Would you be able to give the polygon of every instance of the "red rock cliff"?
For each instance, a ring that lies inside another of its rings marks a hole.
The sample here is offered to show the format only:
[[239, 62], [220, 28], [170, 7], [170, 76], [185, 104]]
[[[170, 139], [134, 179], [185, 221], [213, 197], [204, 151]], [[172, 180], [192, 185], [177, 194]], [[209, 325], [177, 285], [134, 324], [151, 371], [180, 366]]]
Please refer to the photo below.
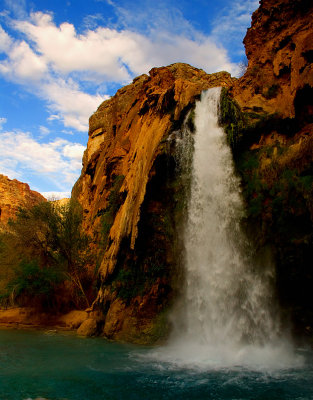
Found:
[[[104, 332], [105, 336], [133, 340], [144, 331], [149, 336], [151, 329], [151, 320], [161, 311], [164, 299], [159, 298], [168, 286], [168, 280], [157, 278], [153, 275], [170, 262], [169, 252], [162, 248], [164, 241], [161, 237], [165, 228], [146, 229], [138, 244], [139, 224], [143, 210], [150, 215], [145, 220], [156, 220], [165, 225], [166, 217], [162, 203], [167, 196], [165, 192], [162, 199], [162, 185], [155, 191], [156, 183], [147, 195], [147, 186], [151, 180], [162, 174], [161, 182], [167, 173], [166, 160], [157, 172], [156, 162], [170, 133], [180, 128], [187, 113], [203, 90], [216, 86], [230, 86], [234, 80], [225, 72], [208, 75], [203, 71], [184, 64], [174, 64], [167, 67], [155, 68], [151, 70], [149, 75], [143, 75], [134, 79], [133, 83], [117, 91], [116, 95], [102, 104], [90, 119], [89, 140], [84, 156], [82, 174], [73, 190], [73, 196], [77, 197], [84, 210], [84, 225], [86, 230], [94, 235], [98, 243], [101, 237], [100, 231], [105, 229], [107, 237], [100, 247], [100, 267], [101, 285], [97, 302], [105, 311]], [[135, 275], [138, 268], [143, 268], [142, 274], [146, 273], [152, 281], [149, 288], [144, 287], [141, 276]], [[142, 256], [152, 246], [156, 246], [154, 254]], [[131, 295], [131, 284], [138, 286], [138, 292]], [[120, 295], [116, 296], [115, 288], [119, 288]], [[152, 235], [157, 236], [152, 244]], [[158, 252], [158, 260], [153, 260]], [[159, 259], [163, 260], [162, 267]]]
[[252, 14], [252, 23], [244, 39], [244, 43], [248, 60], [248, 66], [245, 75], [235, 84], [234, 95], [244, 111], [249, 111], [277, 113], [284, 117], [292, 117], [305, 112], [313, 115], [312, 99], [313, 93], [313, 2], [309, 0], [261, 0], [259, 9]]
[[155, 68], [150, 71], [150, 76], [143, 75], [135, 79], [132, 84], [119, 90], [113, 98], [102, 103], [96, 112], [90, 119], [89, 139], [83, 160], [83, 168], [81, 176], [76, 186], [77, 195], [85, 211], [85, 225], [87, 230], [92, 231], [99, 222], [99, 212], [107, 207], [108, 196], [115, 176], [125, 176], [119, 192], [124, 192], [126, 197], [117, 214], [110, 232], [111, 241], [100, 268], [101, 273], [104, 278], [113, 271], [119, 246], [122, 238], [128, 235], [131, 239], [131, 245], [133, 249], [137, 234], [137, 226], [140, 216], [140, 207], [144, 199], [147, 181], [161, 141], [167, 138], [175, 123], [180, 121], [202, 90], [218, 85], [229, 86], [232, 80], [228, 73], [220, 73], [209, 75], [203, 71], [184, 64], [175, 64], [168, 67]]
[[[84, 209], [84, 226], [87, 231], [94, 234], [96, 242], [102, 241], [99, 251], [100, 278], [99, 293], [96, 304], [103, 311], [102, 330], [107, 337], [135, 341], [150, 341], [154, 338], [153, 318], [159, 315], [171, 294], [171, 279], [161, 271], [175, 264], [178, 254], [173, 251], [170, 217], [166, 211], [171, 206], [174, 210], [179, 185], [175, 182], [164, 183], [171, 168], [171, 157], [166, 154], [165, 146], [171, 133], [179, 130], [185, 117], [202, 90], [215, 86], [231, 87], [231, 92], [252, 123], [268, 120], [264, 130], [255, 136], [254, 149], [273, 145], [273, 158], [264, 160], [260, 155], [260, 169], [273, 163], [274, 171], [293, 165], [302, 157], [301, 153], [310, 154], [313, 120], [313, 4], [311, 0], [261, 0], [259, 9], [252, 15], [252, 24], [244, 40], [248, 62], [247, 72], [238, 80], [234, 80], [226, 73], [209, 74], [184, 64], [174, 64], [167, 67], [151, 69], [149, 76], [143, 75], [135, 79], [132, 84], [120, 89], [113, 98], [103, 103], [90, 119], [89, 139], [83, 162], [82, 174], [73, 190], [73, 195], [78, 198]], [[281, 148], [284, 157], [280, 156], [277, 146]], [[298, 170], [307, 168], [307, 162]]]
[[30, 189], [28, 184], [20, 182], [16, 179], [12, 180], [5, 176], [0, 174], [0, 224], [6, 224], [10, 218], [14, 218], [16, 213], [20, 207], [30, 207], [38, 203], [46, 200], [41, 194], [37, 192]]
[[234, 83], [233, 94], [243, 110], [246, 127], [238, 141], [237, 156], [238, 168], [241, 172], [249, 217], [254, 221], [254, 235], [258, 245], [266, 243], [274, 250], [276, 269], [276, 279], [277, 291], [282, 307], [287, 311], [297, 334], [313, 336], [312, 297], [313, 208], [312, 203], [313, 183], [313, 0], [261, 0], [259, 9], [252, 15], [252, 24], [244, 40], [248, 61], [248, 67], [244, 76]]

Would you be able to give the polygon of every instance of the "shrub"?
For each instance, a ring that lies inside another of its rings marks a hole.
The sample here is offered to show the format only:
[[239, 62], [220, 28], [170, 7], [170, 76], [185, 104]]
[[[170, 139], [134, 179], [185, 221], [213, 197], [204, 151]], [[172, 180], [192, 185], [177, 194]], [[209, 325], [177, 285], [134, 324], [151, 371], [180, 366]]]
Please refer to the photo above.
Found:
[[52, 306], [51, 301], [53, 301], [54, 295], [59, 284], [64, 281], [65, 277], [63, 271], [55, 268], [47, 267], [40, 267], [38, 261], [34, 260], [30, 261], [26, 260], [22, 260], [17, 267], [15, 273], [15, 277], [10, 282], [7, 288], [9, 293], [17, 303], [21, 302], [22, 304], [26, 302], [28, 304], [46, 306], [43, 308], [49, 308]]
[[[90, 249], [90, 239], [81, 230], [82, 218], [82, 211], [80, 205], [72, 199], [67, 205], [60, 206], [53, 202], [43, 202], [29, 209], [20, 209], [15, 220], [9, 221], [8, 232], [2, 236], [2, 243], [0, 247], [0, 258], [2, 262], [0, 274], [0, 279], [4, 280], [5, 284], [0, 285], [0, 295], [4, 298], [13, 297], [19, 300], [20, 304], [29, 302], [31, 292], [34, 297], [42, 296], [51, 297], [51, 301], [44, 303], [48, 306], [54, 304], [53, 297], [58, 286], [59, 290], [65, 281], [70, 281], [73, 289], [70, 300], [76, 307], [89, 306], [90, 300], [86, 293], [91, 285], [92, 273], [88, 266], [93, 264], [94, 256]], [[8, 280], [3, 279], [6, 270], [11, 275]]]
[[219, 123], [224, 129], [227, 135], [228, 142], [233, 150], [235, 150], [242, 138], [244, 127], [245, 129], [246, 121], [244, 115], [241, 111], [240, 107], [234, 100], [230, 98], [227, 89], [222, 88], [220, 101], [219, 112]]

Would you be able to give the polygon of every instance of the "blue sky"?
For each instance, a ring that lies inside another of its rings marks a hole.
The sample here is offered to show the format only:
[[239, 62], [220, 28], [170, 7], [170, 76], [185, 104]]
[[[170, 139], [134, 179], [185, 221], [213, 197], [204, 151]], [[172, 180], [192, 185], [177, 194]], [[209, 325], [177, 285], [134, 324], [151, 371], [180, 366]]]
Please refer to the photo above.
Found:
[[80, 173], [82, 155], [88, 139], [88, 118], [104, 100], [113, 95], [118, 88], [130, 82], [135, 77], [149, 71], [152, 67], [166, 65], [176, 62], [186, 62], [209, 73], [225, 70], [238, 75], [238, 63], [244, 59], [243, 37], [250, 24], [252, 12], [258, 7], [258, 0], [148, 0], [0, 0], [0, 173], [30, 184], [31, 188], [47, 196], [60, 197], [69, 196], [72, 187]]

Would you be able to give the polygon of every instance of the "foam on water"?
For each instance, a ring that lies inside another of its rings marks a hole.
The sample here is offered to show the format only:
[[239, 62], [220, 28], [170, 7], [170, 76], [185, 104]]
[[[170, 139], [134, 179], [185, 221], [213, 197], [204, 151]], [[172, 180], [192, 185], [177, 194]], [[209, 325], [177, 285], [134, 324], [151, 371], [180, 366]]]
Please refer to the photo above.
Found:
[[108, 342], [102, 338], [81, 338], [66, 334], [45, 335], [41, 332], [14, 330], [0, 330], [0, 399], [13, 400], [63, 399], [74, 400], [123, 399], [136, 400], [149, 399], [153, 400], [166, 399], [170, 400], [183, 399], [232, 400], [236, 399], [247, 400], [255, 399], [288, 400], [300, 399], [307, 400], [313, 398], [313, 355], [311, 351], [302, 350], [307, 361], [302, 368], [254, 371], [240, 366], [228, 368], [209, 366], [205, 359], [202, 365], [196, 358], [194, 365], [188, 363], [174, 362], [179, 352], [168, 354], [168, 362], [165, 357], [166, 353], [156, 350], [153, 358], [149, 348]]

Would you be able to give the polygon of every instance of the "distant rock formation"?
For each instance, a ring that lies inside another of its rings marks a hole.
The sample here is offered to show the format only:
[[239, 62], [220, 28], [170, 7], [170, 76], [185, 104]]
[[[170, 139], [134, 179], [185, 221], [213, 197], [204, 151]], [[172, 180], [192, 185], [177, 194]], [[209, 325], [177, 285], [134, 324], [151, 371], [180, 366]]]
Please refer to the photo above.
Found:
[[6, 176], [0, 174], [0, 224], [3, 225], [7, 223], [10, 218], [14, 218], [16, 213], [20, 207], [31, 207], [39, 203], [47, 200], [39, 193], [30, 189], [29, 184], [21, 182], [15, 179], [11, 180]]

